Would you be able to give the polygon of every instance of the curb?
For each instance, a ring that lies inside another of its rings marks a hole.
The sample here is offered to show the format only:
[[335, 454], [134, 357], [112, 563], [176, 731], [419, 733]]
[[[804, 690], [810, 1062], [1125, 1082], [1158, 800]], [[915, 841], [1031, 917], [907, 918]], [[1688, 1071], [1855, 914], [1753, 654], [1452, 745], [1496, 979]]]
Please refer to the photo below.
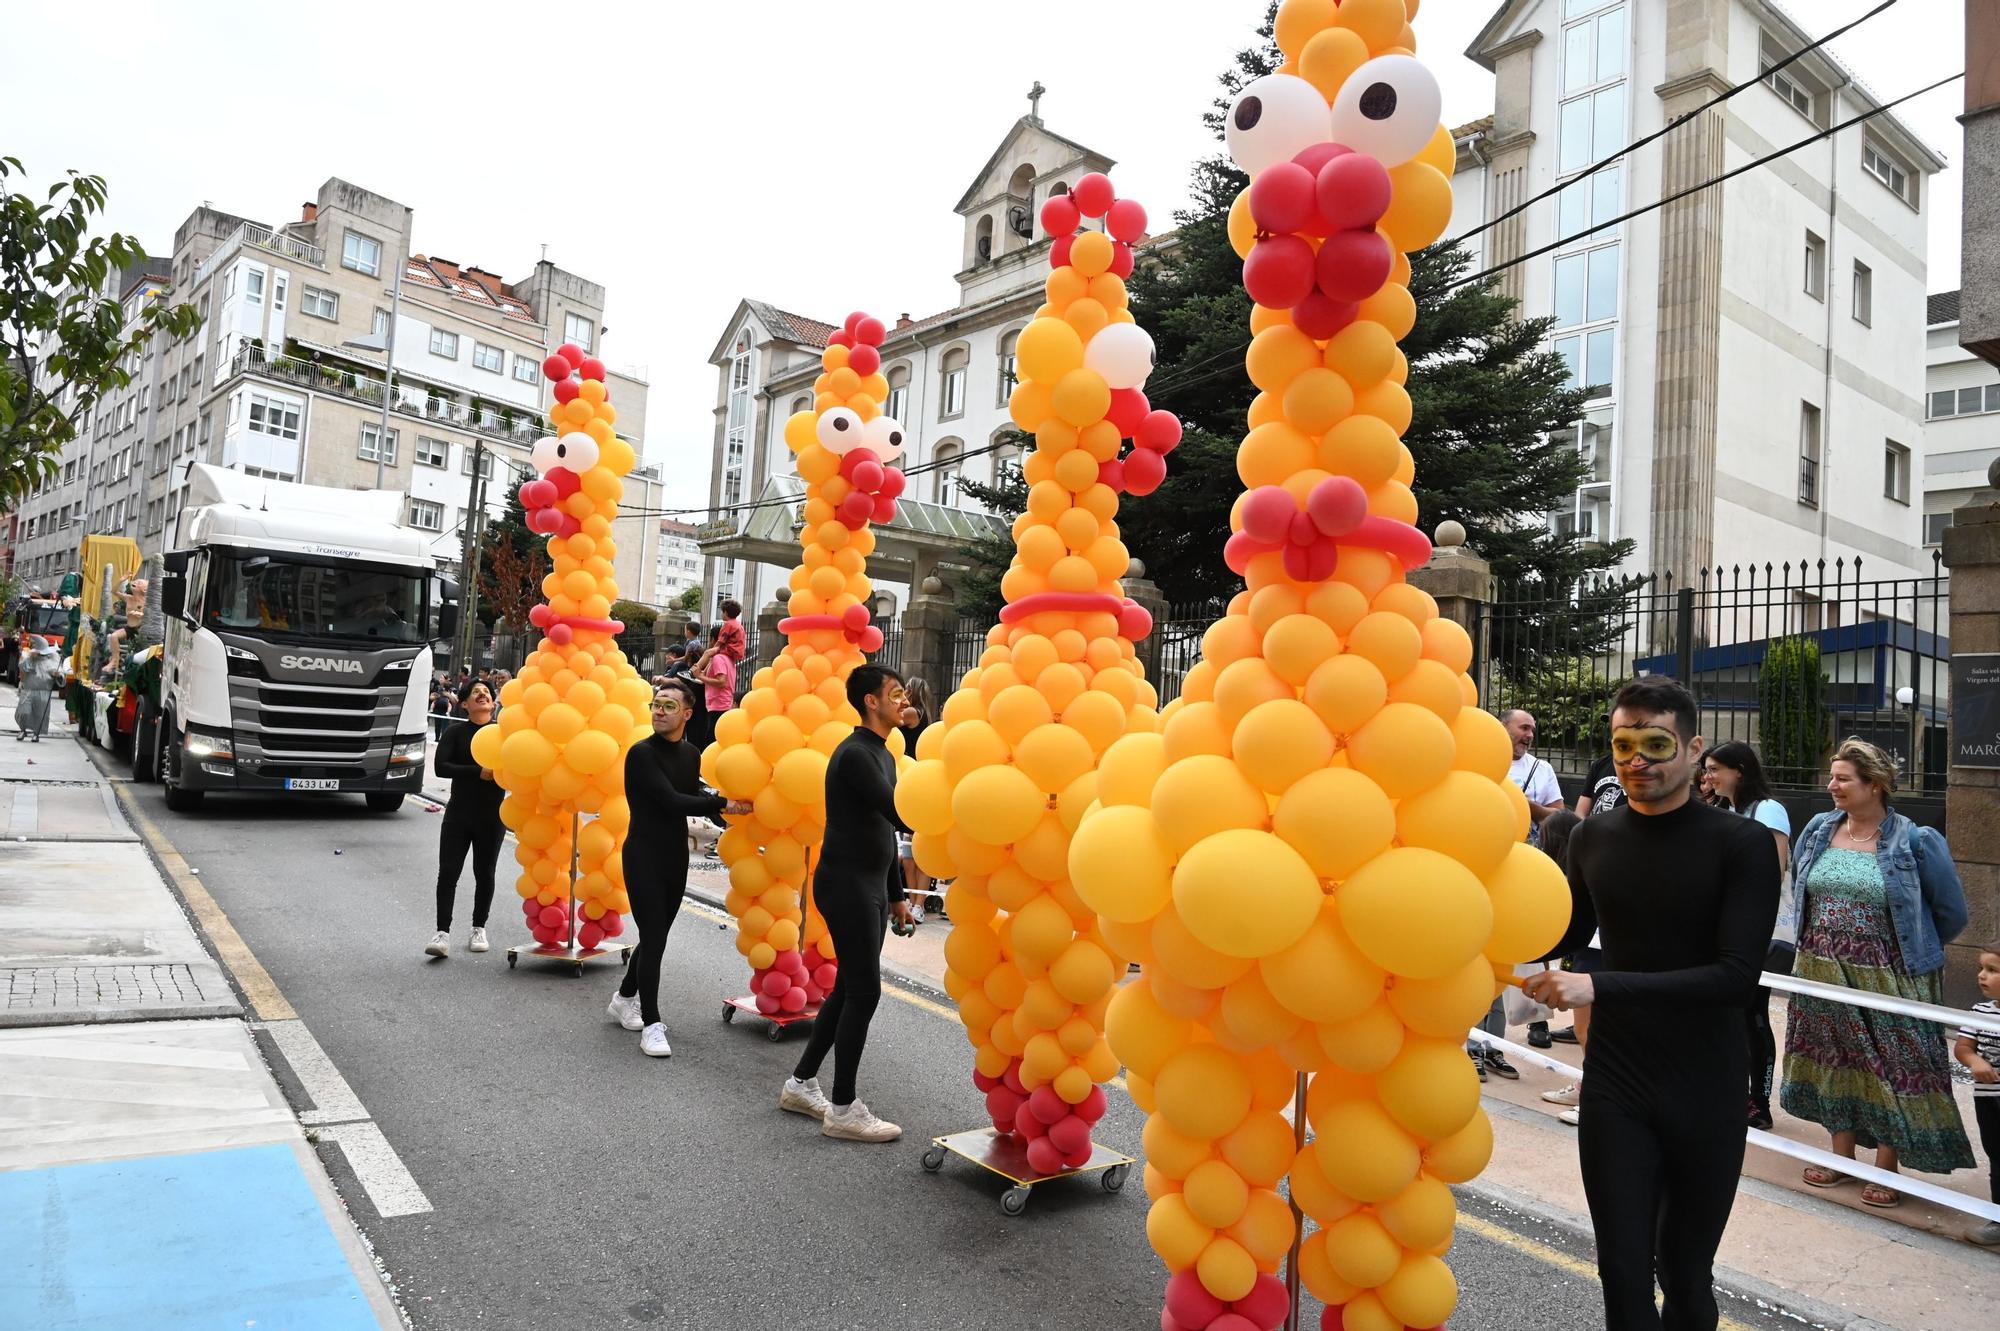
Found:
[[[899, 986], [938, 1002], [955, 1006], [955, 1001], [940, 987], [927, 978], [912, 974], [884, 956], [881, 963], [884, 978], [896, 982]], [[687, 897], [719, 912], [728, 914], [726, 904], [723, 898], [691, 883], [687, 890]]]
[[[204, 1005], [182, 1005], [141, 1008], [8, 1011], [0, 1012], [0, 1030], [61, 1026], [90, 1026], [161, 1021], [240, 1019], [246, 1014], [241, 1002], [231, 999]], [[218, 965], [218, 972], [226, 975]]]

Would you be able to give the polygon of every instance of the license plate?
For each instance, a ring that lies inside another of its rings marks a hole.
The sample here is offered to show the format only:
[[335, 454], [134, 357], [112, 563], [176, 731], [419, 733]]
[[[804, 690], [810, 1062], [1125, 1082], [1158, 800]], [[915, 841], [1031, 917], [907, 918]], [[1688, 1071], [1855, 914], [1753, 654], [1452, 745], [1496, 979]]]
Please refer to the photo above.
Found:
[[310, 779], [294, 778], [285, 780], [284, 786], [286, 790], [301, 791], [338, 791], [341, 785], [337, 779]]

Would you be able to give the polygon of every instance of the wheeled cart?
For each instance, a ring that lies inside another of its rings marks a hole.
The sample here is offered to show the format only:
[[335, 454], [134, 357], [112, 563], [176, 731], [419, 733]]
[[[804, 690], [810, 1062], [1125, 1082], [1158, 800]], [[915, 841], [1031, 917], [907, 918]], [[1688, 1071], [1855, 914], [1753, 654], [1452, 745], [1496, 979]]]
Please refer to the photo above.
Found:
[[1116, 1193], [1123, 1187], [1135, 1159], [1093, 1142], [1090, 1159], [1082, 1166], [1045, 1174], [1036, 1172], [1027, 1160], [1027, 1141], [1015, 1134], [1002, 1134], [990, 1126], [935, 1138], [920, 1160], [925, 1172], [938, 1173], [948, 1155], [955, 1155], [1004, 1178], [1014, 1185], [999, 1197], [1002, 1212], [1013, 1217], [1024, 1213], [1033, 1187], [1058, 1179], [1096, 1174], [1105, 1192]]

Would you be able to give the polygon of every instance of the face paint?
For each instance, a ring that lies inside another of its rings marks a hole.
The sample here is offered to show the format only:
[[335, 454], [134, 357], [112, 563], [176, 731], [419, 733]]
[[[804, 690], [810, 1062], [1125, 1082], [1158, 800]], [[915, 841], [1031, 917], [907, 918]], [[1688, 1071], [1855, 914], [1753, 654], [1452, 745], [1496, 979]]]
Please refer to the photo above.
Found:
[[1643, 727], [1620, 727], [1613, 731], [1611, 745], [1614, 762], [1618, 765], [1625, 766], [1642, 759], [1649, 765], [1660, 765], [1671, 762], [1680, 755], [1681, 747], [1679, 737], [1673, 731], [1660, 727], [1647, 726]]

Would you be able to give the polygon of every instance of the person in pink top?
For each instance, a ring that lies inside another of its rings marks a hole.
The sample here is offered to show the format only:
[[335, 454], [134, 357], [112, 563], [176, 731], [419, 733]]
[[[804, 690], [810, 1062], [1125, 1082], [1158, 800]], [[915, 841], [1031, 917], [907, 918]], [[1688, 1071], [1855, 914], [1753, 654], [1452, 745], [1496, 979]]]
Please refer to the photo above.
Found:
[[731, 597], [720, 601], [718, 608], [723, 617], [717, 641], [720, 652], [739, 665], [747, 654], [747, 634], [740, 620], [742, 609], [740, 602]]
[[717, 625], [713, 631], [711, 645], [690, 672], [691, 677], [704, 686], [704, 700], [708, 714], [710, 739], [713, 732], [713, 721], [735, 705], [736, 662], [722, 647], [724, 625]]

